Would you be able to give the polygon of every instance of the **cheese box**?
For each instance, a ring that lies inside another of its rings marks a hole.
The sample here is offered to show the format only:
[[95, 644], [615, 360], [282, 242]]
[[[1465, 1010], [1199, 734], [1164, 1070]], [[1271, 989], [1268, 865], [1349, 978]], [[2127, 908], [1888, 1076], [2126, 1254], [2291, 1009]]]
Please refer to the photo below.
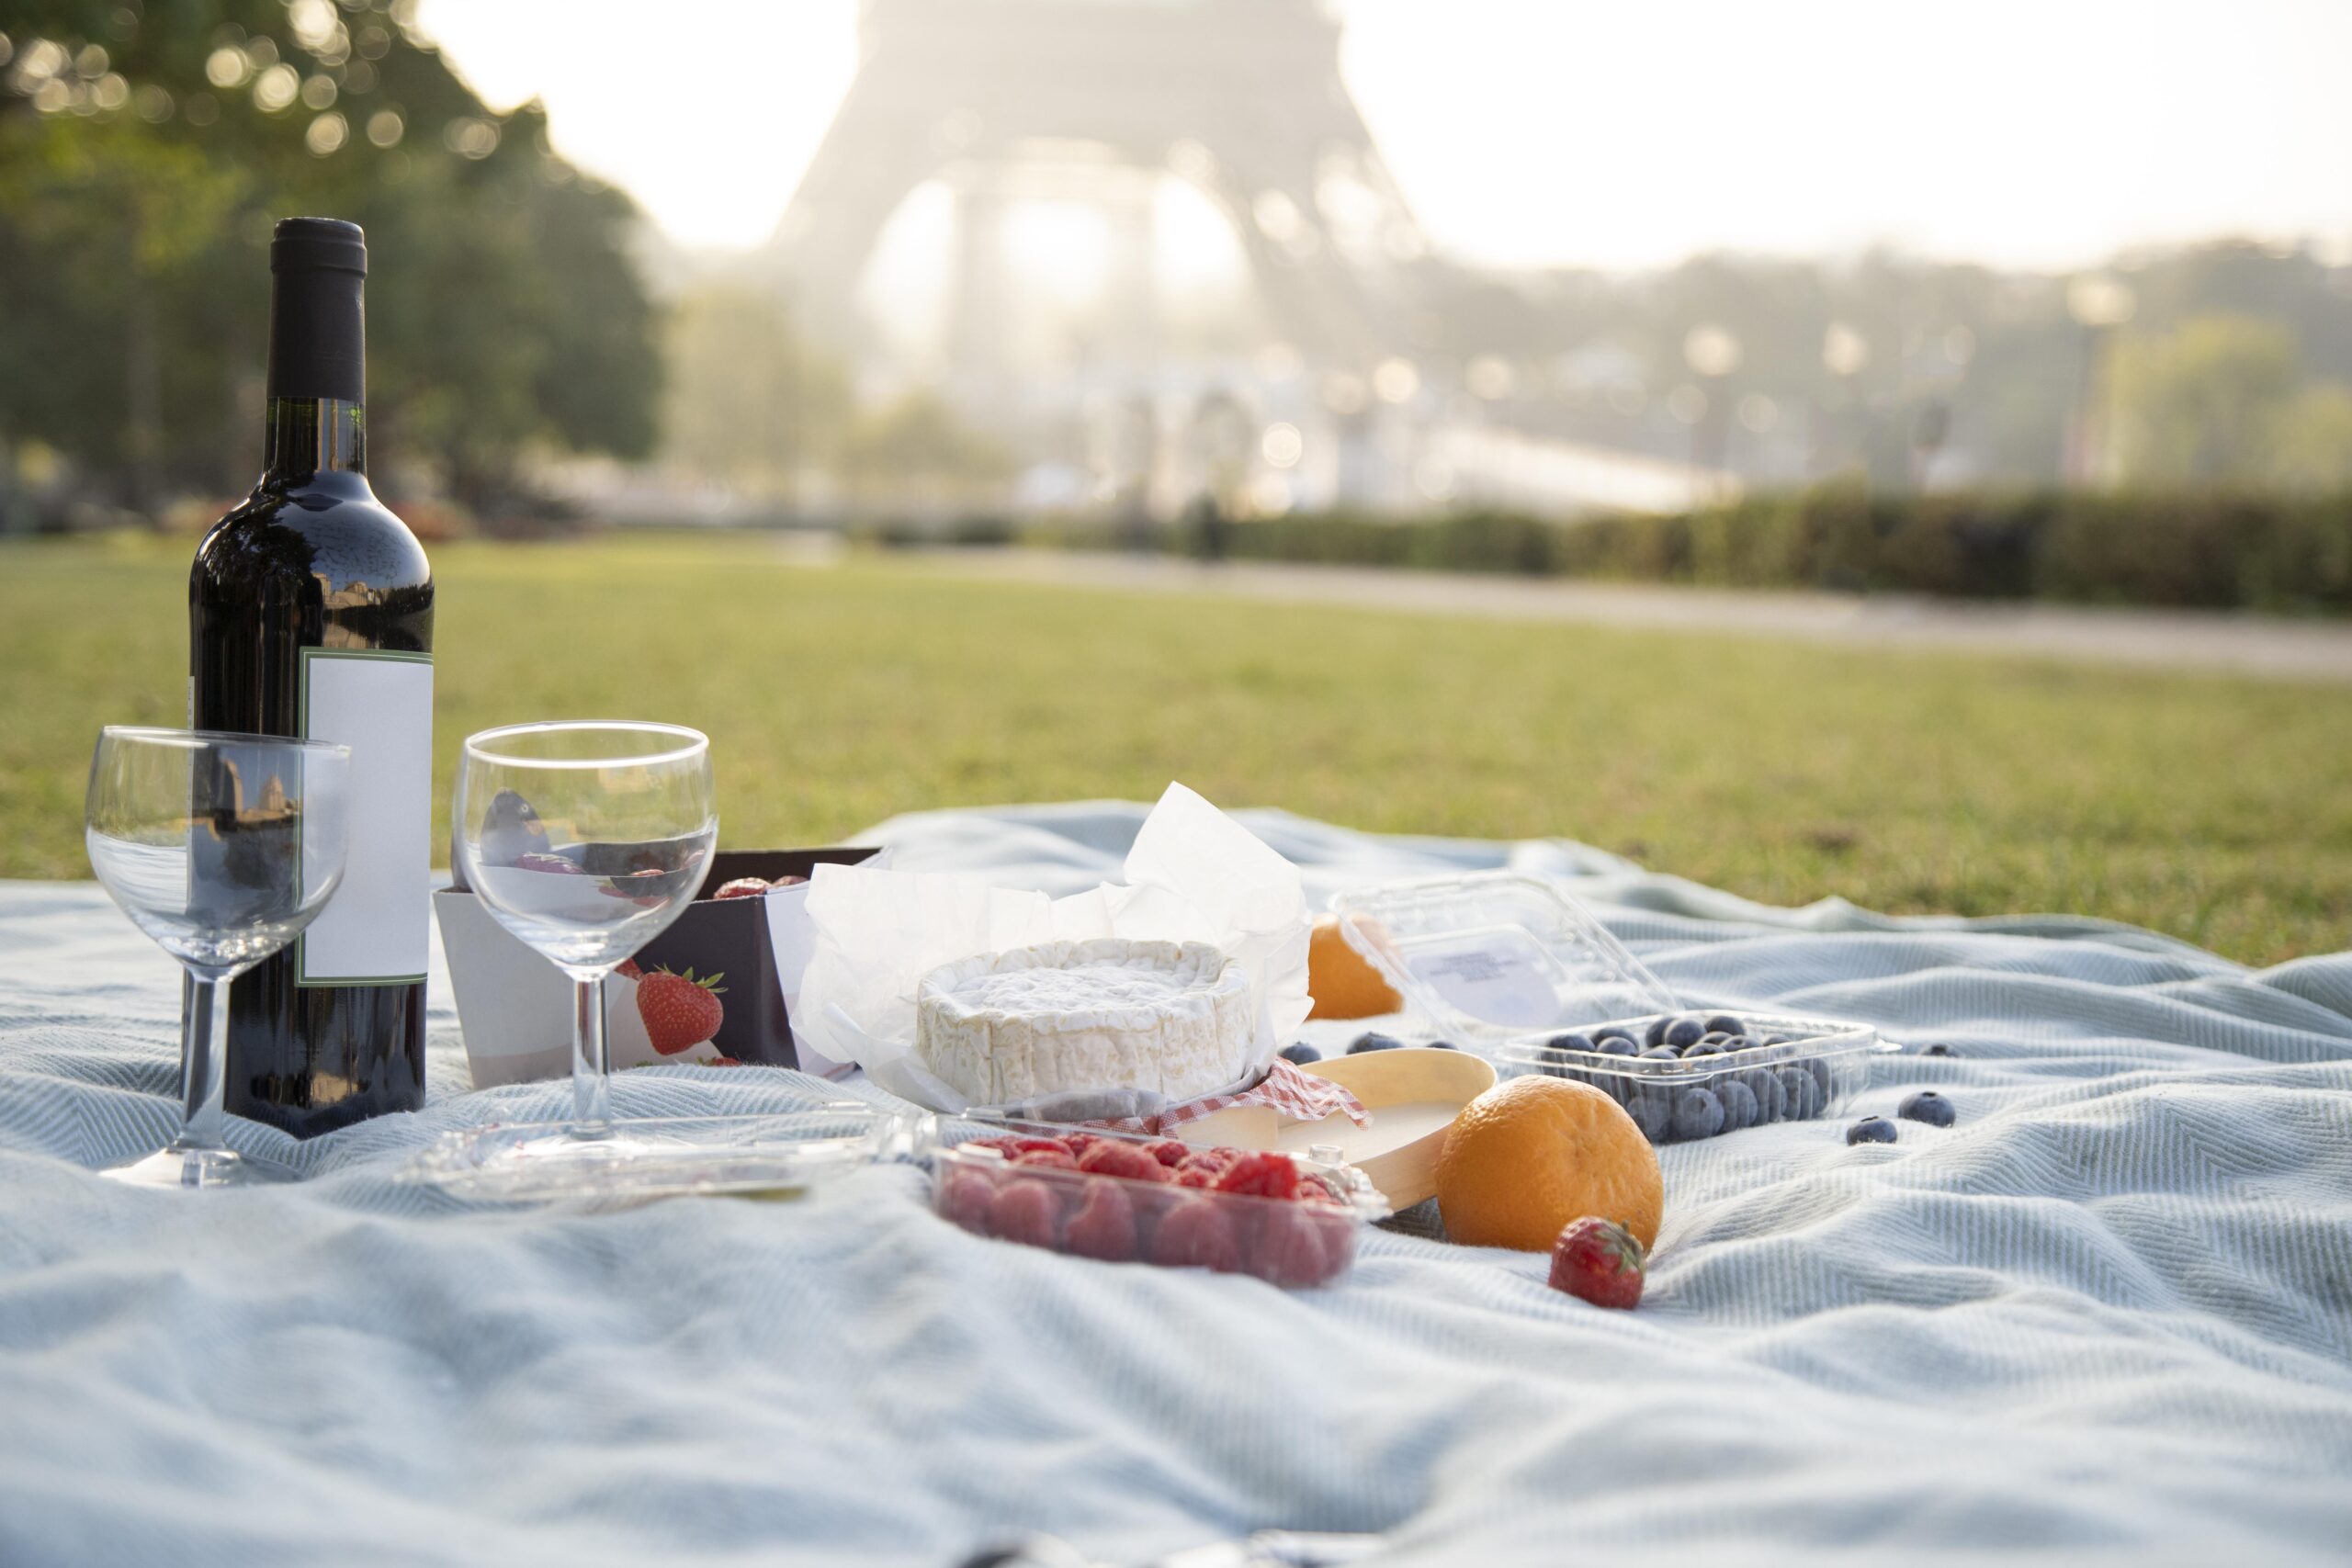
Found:
[[[614, 1069], [672, 1062], [729, 1061], [793, 1066], [835, 1077], [849, 1069], [799, 1048], [789, 1014], [813, 940], [805, 910], [806, 883], [748, 897], [715, 899], [716, 890], [736, 878], [808, 877], [820, 863], [854, 864], [871, 862], [879, 852], [869, 846], [805, 850], [718, 852], [695, 900], [622, 971], [606, 977], [605, 991], [608, 1050]], [[435, 893], [435, 903], [474, 1087], [570, 1076], [572, 984], [554, 965], [501, 926], [458, 874], [453, 886]], [[695, 1042], [654, 1037], [638, 1006], [642, 978], [662, 970], [700, 981], [713, 977], [723, 1013], [715, 1033]]]

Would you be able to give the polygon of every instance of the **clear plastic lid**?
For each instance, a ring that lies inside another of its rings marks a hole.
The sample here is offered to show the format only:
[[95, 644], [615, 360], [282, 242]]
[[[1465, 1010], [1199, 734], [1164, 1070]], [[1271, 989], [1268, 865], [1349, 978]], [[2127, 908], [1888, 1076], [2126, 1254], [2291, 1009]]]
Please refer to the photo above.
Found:
[[1441, 1029], [1469, 1041], [1496, 1043], [1538, 1031], [1634, 1015], [1675, 1011], [1675, 996], [1587, 911], [1548, 881], [1510, 872], [1493, 872], [1384, 885], [1339, 894], [1330, 901], [1343, 937]]

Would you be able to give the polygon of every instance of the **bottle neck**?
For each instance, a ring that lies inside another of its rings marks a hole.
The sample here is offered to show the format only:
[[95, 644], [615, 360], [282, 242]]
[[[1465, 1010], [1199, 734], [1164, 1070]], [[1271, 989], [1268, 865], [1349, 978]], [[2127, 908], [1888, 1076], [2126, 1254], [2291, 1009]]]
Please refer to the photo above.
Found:
[[264, 446], [265, 480], [300, 482], [317, 474], [337, 472], [365, 475], [365, 410], [359, 402], [330, 398], [273, 398], [269, 400]]

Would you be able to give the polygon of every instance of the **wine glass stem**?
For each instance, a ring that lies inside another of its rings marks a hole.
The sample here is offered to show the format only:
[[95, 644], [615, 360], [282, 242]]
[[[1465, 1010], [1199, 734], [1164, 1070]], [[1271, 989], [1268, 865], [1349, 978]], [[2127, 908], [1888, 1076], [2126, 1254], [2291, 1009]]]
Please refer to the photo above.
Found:
[[572, 1132], [576, 1136], [604, 1137], [611, 1132], [609, 1100], [609, 1066], [603, 993], [604, 977], [602, 974], [576, 980], [572, 1073], [575, 1106]]
[[228, 980], [198, 974], [190, 976], [184, 1012], [182, 1056], [184, 1122], [171, 1146], [176, 1150], [222, 1148], [228, 1027]]

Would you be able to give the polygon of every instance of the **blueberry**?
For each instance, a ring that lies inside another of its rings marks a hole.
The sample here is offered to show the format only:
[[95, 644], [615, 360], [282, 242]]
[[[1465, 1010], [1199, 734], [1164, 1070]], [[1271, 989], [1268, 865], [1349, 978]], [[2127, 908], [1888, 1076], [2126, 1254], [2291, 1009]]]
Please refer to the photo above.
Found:
[[1723, 1107], [1724, 1132], [1736, 1131], [1756, 1123], [1758, 1112], [1757, 1096], [1746, 1082], [1735, 1078], [1716, 1083], [1713, 1089]]
[[1570, 1032], [1553, 1036], [1544, 1043], [1545, 1049], [1554, 1052], [1568, 1052], [1591, 1053], [1598, 1049], [1596, 1041], [1581, 1033]]
[[1900, 1117], [1941, 1128], [1951, 1127], [1956, 1120], [1956, 1112], [1951, 1101], [1935, 1091], [1926, 1090], [1914, 1093], [1904, 1100], [1897, 1110]]
[[1702, 1039], [1701, 1043], [1721, 1044], [1733, 1037], [1729, 1032], [1711, 1029]]
[[1722, 1049], [1726, 1053], [1730, 1053], [1748, 1049], [1758, 1043], [1745, 1035], [1735, 1035], [1722, 1043]]
[[1685, 1018], [1674, 1021], [1667, 1029], [1662, 1037], [1662, 1044], [1679, 1048], [1698, 1042], [1706, 1032], [1698, 1021]]
[[1459, 1049], [1453, 1043], [1442, 1040], [1434, 1040], [1427, 1043], [1426, 1048], [1438, 1050], [1453, 1051]]
[[1897, 1140], [1897, 1132], [1894, 1124], [1882, 1117], [1869, 1117], [1858, 1121], [1849, 1127], [1846, 1135], [1846, 1141], [1849, 1145], [1866, 1143], [1892, 1144]]
[[1654, 1090], [1645, 1090], [1631, 1094], [1624, 1102], [1624, 1108], [1646, 1138], [1654, 1144], [1664, 1141], [1671, 1125], [1671, 1105], [1668, 1097]]
[[1690, 1046], [1681, 1052], [1681, 1058], [1685, 1060], [1704, 1057], [1721, 1056], [1725, 1053], [1722, 1044], [1703, 1040], [1698, 1043]]
[[1612, 1036], [1607, 1039], [1595, 1042], [1594, 1049], [1597, 1053], [1620, 1056], [1632, 1056], [1646, 1054], [1635, 1045], [1634, 1042], [1622, 1036]]
[[1322, 1060], [1322, 1054], [1317, 1047], [1304, 1042], [1298, 1042], [1283, 1048], [1279, 1054], [1283, 1058], [1295, 1065], [1304, 1066]]
[[1656, 1046], [1663, 1043], [1665, 1035], [1672, 1021], [1669, 1016], [1661, 1016], [1649, 1023], [1644, 1034], [1641, 1043], [1646, 1046]]
[[1368, 1032], [1355, 1039], [1347, 1048], [1347, 1054], [1351, 1055], [1401, 1048], [1405, 1043], [1391, 1036], [1376, 1032]]
[[1826, 1101], [1834, 1093], [1835, 1082], [1831, 1061], [1826, 1057], [1816, 1056], [1803, 1064], [1815, 1081], [1821, 1095], [1821, 1103], [1826, 1105]]
[[1801, 1066], [1789, 1066], [1779, 1069], [1776, 1075], [1785, 1094], [1785, 1118], [1792, 1121], [1811, 1119], [1819, 1113], [1821, 1109], [1820, 1089], [1812, 1075]]
[[1705, 1020], [1702, 1026], [1705, 1031], [1712, 1032], [1721, 1032], [1727, 1035], [1738, 1035], [1746, 1032], [1746, 1026], [1738, 1018], [1729, 1015], [1715, 1015]]
[[1614, 1038], [1622, 1039], [1632, 1044], [1639, 1044], [1631, 1030], [1621, 1026], [1610, 1026], [1593, 1032], [1592, 1037], [1596, 1042]]
[[1923, 1048], [1921, 1055], [1931, 1056], [1950, 1056], [1955, 1055], [1948, 1044], [1941, 1043], [1932, 1043]]
[[1679, 1059], [1679, 1051], [1669, 1044], [1642, 1050], [1639, 1054], [1641, 1059], [1669, 1060]]
[[1777, 1074], [1770, 1069], [1759, 1069], [1748, 1074], [1746, 1080], [1758, 1104], [1757, 1125], [1768, 1124], [1783, 1120], [1787, 1113], [1787, 1096], [1785, 1089]]
[[1670, 1125], [1675, 1137], [1686, 1141], [1712, 1137], [1723, 1130], [1726, 1118], [1724, 1107], [1714, 1092], [1703, 1088], [1684, 1089], [1676, 1098]]

